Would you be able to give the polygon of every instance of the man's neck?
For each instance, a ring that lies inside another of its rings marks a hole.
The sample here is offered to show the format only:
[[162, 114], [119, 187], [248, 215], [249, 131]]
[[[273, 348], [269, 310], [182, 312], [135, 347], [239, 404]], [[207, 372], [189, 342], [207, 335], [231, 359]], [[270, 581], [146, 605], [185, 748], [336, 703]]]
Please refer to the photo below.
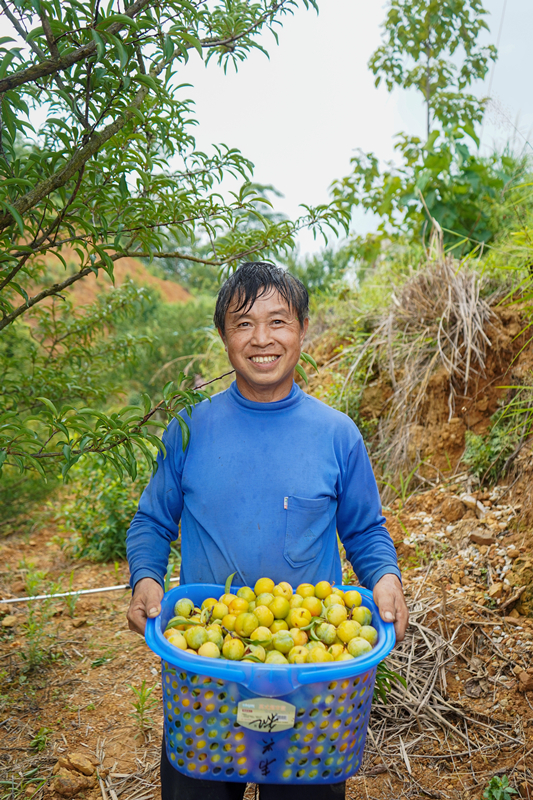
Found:
[[291, 376], [275, 386], [256, 386], [252, 385], [237, 374], [236, 379], [237, 387], [242, 395], [249, 401], [261, 403], [270, 403], [279, 401], [284, 399], [290, 394], [293, 384], [293, 376]]

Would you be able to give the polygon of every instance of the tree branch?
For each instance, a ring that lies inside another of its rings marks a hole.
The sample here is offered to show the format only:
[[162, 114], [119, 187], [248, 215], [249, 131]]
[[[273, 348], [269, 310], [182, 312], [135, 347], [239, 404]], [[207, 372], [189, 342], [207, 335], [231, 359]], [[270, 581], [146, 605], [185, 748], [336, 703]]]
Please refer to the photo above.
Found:
[[[161, 410], [170, 412], [169, 404], [181, 398], [183, 394], [180, 392], [172, 397], [169, 401], [162, 400], [153, 408], [130, 430], [126, 436], [122, 435], [119, 439], [104, 446], [98, 446], [98, 444], [85, 450], [75, 450], [71, 452], [71, 456], [83, 455], [94, 452], [106, 452], [125, 443], [131, 434], [138, 433], [142, 427], [148, 423], [155, 413]], [[58, 452], [46, 453], [42, 452], [43, 447], [36, 453], [30, 454], [11, 451], [8, 446], [7, 451], [10, 455], [19, 456], [29, 456], [35, 459], [43, 459], [63, 457], [63, 452]], [[196, 391], [231, 374], [236, 370], [232, 370], [205, 382], [194, 388], [192, 391]]]
[[[61, 282], [48, 287], [32, 297], [29, 298], [27, 302], [23, 304], [7, 315], [0, 321], [0, 331], [5, 328], [21, 315], [47, 297], [58, 294], [58, 293], [92, 272], [104, 268], [104, 262], [101, 261], [96, 264], [82, 269], [78, 272]], [[123, 257], [123, 253], [109, 255], [110, 260], [115, 261]]]
[[[63, 57], [56, 59], [49, 59], [8, 76], [0, 80], [0, 93], [10, 90], [29, 82], [34, 82], [40, 78], [70, 69], [73, 65], [87, 58], [96, 52], [96, 43], [91, 41]], [[132, 19], [141, 11], [150, 4], [150, 0], [138, 0], [125, 10], [124, 14]], [[107, 31], [112, 34], [118, 33], [126, 25], [120, 21], [108, 26]]]
[[138, 258], [175, 258], [213, 266], [222, 266], [224, 262], [222, 261], [216, 261], [193, 256], [175, 251], [166, 253], [162, 252], [158, 253], [142, 252], [132, 251], [123, 253], [123, 256]]
[[[4, 0], [2, 0], [1, 4], [5, 14], [15, 29], [37, 56], [43, 61], [47, 61], [46, 55], [32, 39], [28, 39], [27, 33], [17, 19], [11, 12]], [[43, 11], [41, 11], [41, 20], [47, 41], [54, 58], [59, 58], [59, 52], [52, 33], [48, 19]], [[59, 75], [55, 75], [54, 79], [60, 89], [70, 99], [73, 112], [80, 122], [84, 124], [83, 116], [77, 106], [75, 101], [69, 93], [62, 79]]]
[[[40, 183], [15, 202], [13, 206], [21, 215], [25, 213], [48, 195], [64, 185], [75, 174], [82, 169], [87, 161], [100, 150], [103, 145], [124, 127], [125, 123], [133, 117], [133, 111], [127, 109], [125, 113], [101, 131], [93, 133], [84, 147], [77, 151], [65, 165], [56, 173]], [[137, 108], [141, 105], [149, 90], [146, 86], [141, 86], [130, 108]], [[4, 212], [0, 217], [0, 231], [12, 224], [13, 216], [8, 212]]]
[[[48, 75], [67, 70], [75, 64], [87, 58], [96, 51], [96, 43], [91, 41], [65, 56], [57, 59], [47, 60], [15, 73], [0, 80], [0, 94], [29, 82], [33, 82]], [[249, 26], [246, 30], [224, 39], [208, 39], [200, 40], [201, 46], [206, 48], [228, 46], [248, 35], [262, 25], [267, 18], [273, 16], [287, 1], [283, 0], [274, 5], [253, 24]], [[123, 12], [132, 19], [149, 4], [151, 0], [138, 0]], [[124, 27], [124, 23], [117, 22], [109, 26], [106, 30], [112, 34], [116, 34]], [[190, 49], [194, 46], [184, 41], [180, 47]], [[174, 55], [180, 55], [183, 50], [177, 49]]]
[[[39, 184], [12, 205], [21, 216], [49, 194], [62, 186], [113, 136], [117, 133], [132, 116], [131, 112], [127, 112], [98, 133], [93, 133], [83, 148], [75, 153], [67, 164], [55, 174]], [[62, 59], [33, 66], [0, 81], [0, 94], [30, 80], [34, 81], [45, 74], [52, 74], [54, 69], [39, 73], [40, 68], [47, 69], [49, 64], [63, 64], [56, 71], [67, 68], [92, 54], [96, 47], [96, 43], [90, 42]], [[245, 31], [223, 40], [209, 40], [209, 46], [220, 46], [236, 41], [261, 25], [268, 16], [272, 16], [286, 1], [282, 0]], [[176, 50], [171, 58], [164, 58], [152, 67], [149, 73], [153, 76], [159, 75], [172, 59], [180, 51]], [[138, 0], [125, 12], [132, 18], [149, 3], [149, 0]], [[141, 86], [130, 108], [139, 108], [148, 92], [148, 87]], [[0, 215], [0, 232], [14, 222], [11, 213], [7, 211]], [[114, 23], [106, 29], [112, 34], [123, 28], [123, 23]], [[31, 77], [11, 84], [17, 76], [31, 73]], [[193, 45], [184, 45], [189, 49]]]

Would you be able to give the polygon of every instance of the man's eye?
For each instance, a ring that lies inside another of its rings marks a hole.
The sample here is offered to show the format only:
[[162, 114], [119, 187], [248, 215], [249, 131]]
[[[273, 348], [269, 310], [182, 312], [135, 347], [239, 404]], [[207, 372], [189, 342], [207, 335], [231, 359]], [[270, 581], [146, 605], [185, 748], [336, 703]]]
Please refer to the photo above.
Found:
[[276, 319], [277, 320], [273, 320], [273, 324], [277, 324], [276, 325], [280, 324], [284, 324], [284, 320]]

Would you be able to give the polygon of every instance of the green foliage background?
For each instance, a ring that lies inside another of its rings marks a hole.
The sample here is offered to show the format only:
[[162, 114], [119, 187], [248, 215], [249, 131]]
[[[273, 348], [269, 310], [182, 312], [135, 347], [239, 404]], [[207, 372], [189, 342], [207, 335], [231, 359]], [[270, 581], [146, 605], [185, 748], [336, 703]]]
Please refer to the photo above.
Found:
[[121, 479], [111, 465], [100, 456], [95, 456], [91, 460], [85, 459], [74, 466], [70, 472], [71, 498], [62, 505], [60, 531], [68, 535], [68, 550], [77, 557], [85, 557], [98, 562], [112, 561], [124, 559], [126, 555], [126, 533], [136, 509], [140, 494], [150, 478], [151, 470], [145, 462], [140, 461], [138, 475], [135, 481]]

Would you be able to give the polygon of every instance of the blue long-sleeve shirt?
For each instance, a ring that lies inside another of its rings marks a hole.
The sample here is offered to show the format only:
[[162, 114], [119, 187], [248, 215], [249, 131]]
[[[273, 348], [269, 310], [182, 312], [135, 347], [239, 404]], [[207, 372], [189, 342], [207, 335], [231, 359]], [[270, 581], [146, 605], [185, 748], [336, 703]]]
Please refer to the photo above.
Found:
[[378, 490], [363, 440], [355, 424], [346, 415], [305, 394], [295, 383], [288, 397], [273, 403], [257, 403], [244, 398], [234, 382], [229, 389], [196, 406], [190, 417], [185, 416], [192, 436], [184, 452], [179, 424], [173, 419], [163, 437], [167, 457], [158, 456], [158, 468], [141, 497], [139, 506], [128, 533], [127, 546], [132, 588], [142, 577], [151, 577], [163, 585], [171, 542], [178, 538], [180, 518], [182, 552], [181, 583], [224, 583], [228, 575], [236, 571], [235, 584], [253, 585], [260, 576], [296, 584], [324, 580], [342, 584], [342, 574], [336, 534], [337, 530], [360, 582], [371, 590], [382, 575], [392, 573], [400, 577], [393, 542], [385, 527]]

